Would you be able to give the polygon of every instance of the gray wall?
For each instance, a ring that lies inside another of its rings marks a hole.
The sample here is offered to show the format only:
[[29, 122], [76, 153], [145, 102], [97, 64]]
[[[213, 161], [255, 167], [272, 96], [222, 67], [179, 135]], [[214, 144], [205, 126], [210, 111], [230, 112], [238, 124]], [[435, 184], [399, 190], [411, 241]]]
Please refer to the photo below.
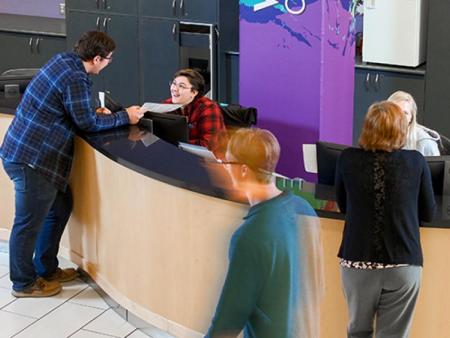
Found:
[[37, 16], [55, 18], [65, 18], [59, 14], [59, 4], [64, 2], [64, 0], [0, 0], [0, 13], [16, 14], [33, 16]]

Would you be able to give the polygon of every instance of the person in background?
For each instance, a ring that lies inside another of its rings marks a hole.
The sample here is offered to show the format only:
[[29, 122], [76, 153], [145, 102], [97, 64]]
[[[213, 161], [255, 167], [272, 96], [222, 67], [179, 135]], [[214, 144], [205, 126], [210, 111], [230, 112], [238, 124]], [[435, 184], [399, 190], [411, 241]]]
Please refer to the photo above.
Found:
[[167, 103], [180, 104], [183, 106], [174, 113], [183, 115], [188, 118], [189, 128], [189, 143], [206, 147], [213, 151], [218, 147], [219, 141], [219, 137], [224, 134], [225, 128], [222, 113], [218, 104], [204, 96], [205, 86], [205, 82], [203, 76], [198, 72], [192, 69], [181, 69], [175, 73], [173, 79], [170, 83], [170, 89], [171, 97], [163, 102]]
[[388, 101], [396, 103], [403, 111], [407, 117], [408, 125], [408, 131], [404, 149], [408, 149], [417, 150], [425, 156], [439, 156], [440, 153], [438, 145], [440, 141], [440, 137], [439, 133], [417, 123], [417, 105], [413, 97], [409, 93], [402, 91], [395, 91], [388, 99]]
[[423, 260], [419, 230], [420, 222], [428, 222], [433, 219], [436, 208], [429, 168], [424, 158], [418, 151], [402, 150], [406, 140], [407, 126], [407, 118], [399, 106], [391, 102], [385, 101], [371, 105], [366, 116], [359, 142], [360, 148], [349, 148], [343, 151], [337, 163], [335, 183], [337, 202], [341, 211], [345, 216], [345, 224], [339, 253], [343, 288], [348, 307], [349, 319], [347, 333], [349, 338], [372, 338], [375, 324], [375, 337], [380, 338], [394, 337], [399, 338], [408, 337], [421, 280]]
[[111, 62], [115, 48], [115, 42], [103, 32], [93, 31], [84, 34], [77, 43], [73, 52], [57, 54], [44, 65], [29, 84], [18, 107], [14, 118], [4, 138], [0, 153], [5, 171], [14, 183], [15, 193], [15, 216], [9, 242], [10, 248], [10, 276], [12, 283], [12, 294], [16, 297], [43, 297], [55, 295], [62, 289], [60, 283], [72, 280], [77, 277], [76, 269], [59, 269], [57, 256], [60, 240], [72, 210], [72, 197], [68, 182], [74, 151], [74, 136], [77, 130], [86, 131], [98, 131], [128, 124], [136, 124], [142, 115], [137, 105], [112, 113], [104, 108], [98, 115], [91, 105], [91, 82], [89, 75], [98, 74]]
[[322, 290], [322, 255], [320, 237], [320, 226], [315, 212], [305, 200], [289, 191], [283, 192], [276, 187], [273, 174], [279, 158], [280, 150], [278, 141], [268, 130], [256, 129], [238, 129], [230, 137], [224, 163], [234, 188], [242, 192], [250, 205], [250, 209], [244, 221], [232, 236], [229, 249], [229, 267], [214, 317], [206, 337], [236, 337], [244, 328], [244, 337], [280, 338], [318, 337], [319, 313], [319, 303]]

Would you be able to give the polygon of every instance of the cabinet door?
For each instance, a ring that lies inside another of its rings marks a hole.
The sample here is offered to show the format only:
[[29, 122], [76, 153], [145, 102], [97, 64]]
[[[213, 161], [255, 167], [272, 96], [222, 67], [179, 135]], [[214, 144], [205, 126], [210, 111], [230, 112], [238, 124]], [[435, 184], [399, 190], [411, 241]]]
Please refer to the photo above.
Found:
[[207, 0], [209, 1], [201, 0], [179, 0], [179, 16], [180, 20], [192, 21], [206, 23], [217, 23], [217, 0]]
[[106, 90], [110, 92], [113, 98], [125, 106], [139, 104], [139, 82], [138, 59], [138, 22], [137, 17], [127, 16], [111, 15], [107, 17], [107, 23], [105, 27], [105, 32], [113, 38], [116, 44], [116, 49], [114, 53], [112, 62], [102, 71], [105, 81], [104, 85]]
[[430, 1], [428, 28], [426, 87], [426, 108], [425, 125], [440, 132], [440, 133], [450, 138], [450, 115], [448, 112], [450, 108], [450, 97], [449, 93], [450, 81], [450, 44], [448, 43], [450, 32], [450, 27], [448, 24], [448, 13], [450, 13], [450, 1], [441, 0], [439, 1]]
[[95, 10], [99, 10], [102, 2], [104, 0], [65, 0], [65, 4], [67, 9], [73, 9], [91, 11]]
[[35, 36], [34, 43], [34, 52], [36, 57], [39, 64], [43, 65], [52, 57], [56, 54], [67, 50], [66, 39], [62, 37], [42, 36]]
[[174, 18], [178, 15], [179, 5], [180, 0], [141, 0], [141, 14], [144, 16], [155, 17]]
[[142, 29], [142, 42], [141, 46], [142, 50], [141, 62], [142, 66], [142, 92], [143, 102], [152, 101], [158, 102], [170, 96], [169, 87], [169, 81], [171, 81], [174, 73], [178, 70], [179, 64], [179, 36], [178, 32], [179, 26], [178, 22], [173, 20], [166, 20], [143, 18]]
[[103, 11], [118, 13], [123, 14], [128, 14], [137, 15], [137, 0], [126, 0], [128, 1], [120, 0], [100, 0], [100, 10]]
[[34, 47], [35, 41], [33, 35], [23, 34], [4, 32], [0, 32], [0, 46], [7, 46], [7, 48], [2, 48], [2, 52], [0, 54], [0, 73], [6, 71], [4, 70], [19, 68], [37, 68], [41, 66], [34, 53]]
[[394, 92], [400, 90], [410, 93], [414, 98], [418, 107], [417, 121], [422, 124], [423, 120], [424, 97], [425, 87], [424, 75], [381, 71], [372, 70], [356, 69], [355, 74], [354, 108], [353, 127], [353, 142], [356, 146], [361, 131], [363, 122], [367, 111], [371, 104], [378, 101], [385, 100]]
[[137, 0], [80, 0], [66, 0], [66, 8], [69, 10], [78, 10], [91, 11], [106, 12], [126, 14], [132, 14], [137, 15]]
[[[72, 50], [78, 40], [85, 31], [97, 30], [97, 27], [100, 27], [103, 17], [98, 14], [94, 13], [81, 12], [73, 11], [67, 11], [66, 16], [66, 29], [67, 49]], [[98, 97], [97, 95], [98, 91], [104, 90], [104, 79], [103, 81], [104, 74], [102, 73], [99, 75], [90, 76], [93, 82], [92, 92], [92, 96]]]

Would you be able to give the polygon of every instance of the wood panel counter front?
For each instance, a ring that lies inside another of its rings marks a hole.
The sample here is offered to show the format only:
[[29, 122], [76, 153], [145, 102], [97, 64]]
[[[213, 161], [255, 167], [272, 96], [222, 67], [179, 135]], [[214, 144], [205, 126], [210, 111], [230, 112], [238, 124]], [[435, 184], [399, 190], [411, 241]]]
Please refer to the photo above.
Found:
[[[167, 183], [129, 168], [129, 160], [112, 160], [104, 150], [100, 152], [81, 138], [77, 138], [71, 185], [74, 197], [74, 210], [63, 239], [61, 253], [82, 267], [109, 296], [133, 313], [151, 324], [176, 337], [199, 337], [207, 330], [216, 305], [226, 272], [228, 247], [231, 234], [241, 222], [247, 209], [240, 204]], [[413, 323], [411, 338], [437, 338], [450, 337], [450, 293], [448, 289], [450, 270], [450, 229], [432, 228], [421, 228], [425, 263], [422, 286]], [[321, 217], [321, 223], [325, 269], [325, 292], [321, 312], [321, 338], [338, 338], [346, 336], [347, 311], [341, 289], [337, 253], [343, 226], [343, 220]], [[13, 217], [13, 186], [2, 169], [0, 171], [0, 229], [1, 239], [7, 240]], [[13, 116], [0, 114], [0, 142]], [[183, 163], [176, 163], [179, 169], [183, 171]]]

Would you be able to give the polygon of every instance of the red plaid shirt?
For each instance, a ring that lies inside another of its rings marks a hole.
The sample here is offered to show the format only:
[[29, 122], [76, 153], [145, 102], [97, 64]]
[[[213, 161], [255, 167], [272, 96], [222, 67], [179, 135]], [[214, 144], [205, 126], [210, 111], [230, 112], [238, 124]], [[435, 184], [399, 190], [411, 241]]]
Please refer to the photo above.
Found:
[[[214, 151], [219, 144], [219, 136], [226, 130], [220, 108], [218, 104], [204, 96], [202, 96], [184, 107], [184, 109], [179, 109], [173, 113], [187, 116], [189, 125], [189, 143], [203, 146]], [[164, 101], [164, 103], [172, 103], [172, 99], [170, 98]]]

